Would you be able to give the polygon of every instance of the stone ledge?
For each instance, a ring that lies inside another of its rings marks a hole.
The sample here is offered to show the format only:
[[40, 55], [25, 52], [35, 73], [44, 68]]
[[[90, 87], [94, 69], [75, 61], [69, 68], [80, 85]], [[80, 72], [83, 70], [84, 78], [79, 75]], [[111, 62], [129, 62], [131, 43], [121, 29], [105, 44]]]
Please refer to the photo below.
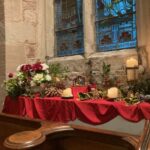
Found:
[[122, 50], [115, 51], [101, 52], [97, 52], [93, 53], [87, 57], [81, 56], [83, 55], [79, 55], [69, 56], [59, 57], [49, 58], [48, 62], [53, 62], [64, 61], [68, 61], [75, 60], [73, 61], [78, 60], [84, 60], [86, 58], [86, 59], [99, 58], [103, 58], [103, 59], [111, 57], [117, 57], [115, 56], [120, 57], [126, 57], [130, 56], [137, 57], [137, 50], [135, 49], [126, 49]]
[[80, 55], [76, 55], [72, 56], [58, 57], [51, 58], [47, 61], [49, 62], [53, 62], [64, 61], [77, 60], [83, 60], [84, 58], [84, 56]]
[[101, 58], [110, 57], [119, 56], [117, 57], [121, 56], [119, 57], [132, 56], [130, 55], [135, 56], [137, 56], [137, 50], [135, 49], [125, 49], [123, 50], [114, 51], [102, 52], [96, 52], [88, 56], [88, 59], [93, 58]]

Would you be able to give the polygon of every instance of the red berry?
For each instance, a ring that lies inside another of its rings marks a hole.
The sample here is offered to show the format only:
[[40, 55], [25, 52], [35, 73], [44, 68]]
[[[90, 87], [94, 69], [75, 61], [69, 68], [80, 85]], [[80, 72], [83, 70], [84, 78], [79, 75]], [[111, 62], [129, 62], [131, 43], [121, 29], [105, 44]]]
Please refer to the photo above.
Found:
[[9, 78], [13, 78], [13, 73], [9, 73], [8, 76]]

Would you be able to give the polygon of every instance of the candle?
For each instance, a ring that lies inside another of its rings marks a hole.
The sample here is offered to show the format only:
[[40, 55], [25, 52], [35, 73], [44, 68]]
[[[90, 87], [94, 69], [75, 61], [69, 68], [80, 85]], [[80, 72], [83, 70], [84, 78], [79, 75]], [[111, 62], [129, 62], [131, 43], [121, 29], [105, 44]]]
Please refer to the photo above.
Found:
[[107, 93], [107, 97], [110, 98], [117, 98], [119, 95], [119, 91], [117, 87], [113, 87], [109, 89], [108, 89]]
[[130, 58], [128, 59], [127, 59], [126, 63], [126, 67], [129, 68], [139, 67], [138, 66], [138, 61], [134, 58]]
[[62, 97], [67, 97], [65, 98], [69, 97], [73, 97], [71, 88], [65, 88], [67, 89], [63, 90], [62, 95]]
[[126, 62], [127, 76], [127, 80], [129, 81], [133, 81], [137, 79], [138, 79], [138, 73], [137, 69], [138, 65], [138, 61], [134, 58], [129, 58]]

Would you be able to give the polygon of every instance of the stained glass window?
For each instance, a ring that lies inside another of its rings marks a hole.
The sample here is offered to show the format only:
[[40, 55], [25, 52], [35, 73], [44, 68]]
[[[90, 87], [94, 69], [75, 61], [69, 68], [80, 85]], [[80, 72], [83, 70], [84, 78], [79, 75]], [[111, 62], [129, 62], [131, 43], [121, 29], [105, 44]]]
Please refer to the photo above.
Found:
[[96, 42], [98, 51], [107, 51], [121, 49], [132, 48], [136, 47], [137, 43], [136, 24], [136, 0], [96, 0], [96, 32], [97, 40]]
[[82, 15], [82, 0], [55, 0], [55, 15], [56, 13], [55, 24], [56, 42], [57, 56], [65, 56], [70, 55], [83, 54], [84, 50], [83, 49], [83, 34]]

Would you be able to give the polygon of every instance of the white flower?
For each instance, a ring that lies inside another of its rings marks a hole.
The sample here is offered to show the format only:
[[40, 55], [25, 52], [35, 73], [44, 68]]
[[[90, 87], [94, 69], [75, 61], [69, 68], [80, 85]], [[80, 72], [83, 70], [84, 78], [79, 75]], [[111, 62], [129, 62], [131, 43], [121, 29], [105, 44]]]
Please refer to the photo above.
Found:
[[52, 79], [50, 75], [46, 75], [45, 77], [46, 81], [51, 81], [51, 79]]
[[40, 82], [44, 81], [44, 75], [41, 73], [36, 74], [33, 78], [33, 81], [36, 83], [42, 83]]
[[45, 63], [41, 64], [42, 66], [42, 70], [46, 70], [50, 67], [46, 64]]
[[22, 64], [18, 66], [16, 70], [17, 71], [21, 71], [21, 67], [25, 64]]

